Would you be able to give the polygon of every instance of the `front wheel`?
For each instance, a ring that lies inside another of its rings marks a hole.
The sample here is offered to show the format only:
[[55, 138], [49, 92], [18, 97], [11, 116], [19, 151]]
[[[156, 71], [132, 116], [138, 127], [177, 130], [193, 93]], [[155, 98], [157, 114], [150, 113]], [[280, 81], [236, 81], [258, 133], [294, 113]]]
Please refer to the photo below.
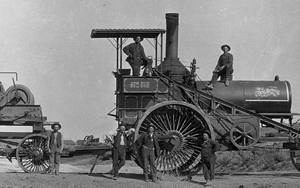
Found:
[[32, 173], [49, 173], [50, 171], [50, 163], [49, 156], [47, 153], [47, 137], [46, 135], [38, 134], [32, 134], [27, 136], [19, 143], [19, 144], [16, 150], [16, 156], [19, 166], [25, 171], [23, 172]]
[[300, 171], [300, 150], [290, 150], [290, 157], [292, 161], [292, 163], [297, 170]]

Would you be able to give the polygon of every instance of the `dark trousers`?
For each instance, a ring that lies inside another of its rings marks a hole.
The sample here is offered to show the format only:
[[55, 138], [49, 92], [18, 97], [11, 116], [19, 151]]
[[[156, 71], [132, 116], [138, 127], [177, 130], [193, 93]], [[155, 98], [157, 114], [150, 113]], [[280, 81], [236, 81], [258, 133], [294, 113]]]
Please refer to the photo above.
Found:
[[215, 175], [215, 161], [216, 161], [215, 157], [210, 157], [212, 158], [204, 158], [202, 159], [203, 165], [203, 172], [205, 180], [213, 180]]
[[226, 67], [220, 71], [213, 71], [213, 75], [211, 80], [211, 84], [214, 85], [215, 85], [215, 84], [217, 81], [219, 77], [221, 77], [221, 81], [225, 81], [225, 79], [232, 80], [232, 76], [233, 70], [230, 68], [226, 68]]
[[61, 153], [57, 151], [52, 151], [50, 154], [51, 171], [52, 175], [53, 174], [59, 175], [59, 167], [60, 163]]
[[113, 149], [113, 173], [114, 175], [118, 175], [119, 171], [121, 168], [121, 167], [125, 165], [126, 150], [125, 146], [120, 146], [118, 147]]
[[152, 149], [151, 147], [151, 149], [147, 147], [143, 146], [143, 153], [144, 167], [144, 171], [145, 179], [149, 179], [148, 178], [149, 171], [148, 166], [150, 166], [151, 173], [152, 177], [152, 179], [156, 179], [156, 174], [155, 157], [154, 148]]
[[133, 63], [129, 65], [131, 66], [133, 72], [133, 76], [139, 76], [140, 74], [141, 65], [137, 63]]

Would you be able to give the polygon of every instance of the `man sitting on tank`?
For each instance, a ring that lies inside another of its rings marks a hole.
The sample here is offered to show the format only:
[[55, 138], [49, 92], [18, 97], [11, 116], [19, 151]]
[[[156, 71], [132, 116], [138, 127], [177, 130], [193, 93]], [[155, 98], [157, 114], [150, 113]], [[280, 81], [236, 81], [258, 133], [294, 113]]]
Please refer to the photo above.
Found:
[[[139, 36], [137, 36], [133, 38], [134, 41], [135, 42], [128, 45], [123, 48], [124, 53], [128, 56], [126, 59], [126, 60], [130, 65], [132, 69], [133, 73], [133, 76], [139, 76], [140, 74], [141, 65], [142, 67], [143, 65], [145, 69], [150, 72], [152, 70], [148, 70], [149, 68], [152, 64], [152, 59], [147, 58], [145, 54], [143, 46], [142, 47], [141, 42], [143, 39]], [[150, 73], [147, 73], [147, 76], [150, 76]]]
[[211, 80], [209, 84], [207, 85], [208, 89], [213, 89], [219, 77], [221, 77], [221, 81], [223, 81], [225, 82], [225, 86], [229, 86], [229, 81], [232, 80], [233, 66], [233, 55], [230, 53], [229, 52], [231, 49], [229, 45], [226, 44], [221, 46], [221, 51], [222, 49], [223, 53], [219, 58], [217, 65], [215, 68], [214, 72], [213, 70], [213, 75]]

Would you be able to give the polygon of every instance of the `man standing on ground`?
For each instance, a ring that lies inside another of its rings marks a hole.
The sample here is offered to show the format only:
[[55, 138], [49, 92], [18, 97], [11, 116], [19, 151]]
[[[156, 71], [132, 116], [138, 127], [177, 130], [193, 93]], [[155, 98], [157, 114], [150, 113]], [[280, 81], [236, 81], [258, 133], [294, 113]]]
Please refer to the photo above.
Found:
[[148, 166], [150, 166], [151, 173], [152, 177], [152, 181], [155, 182], [157, 181], [156, 171], [155, 158], [155, 153], [158, 158], [159, 156], [160, 150], [157, 137], [155, 133], [154, 132], [154, 128], [151, 124], [150, 127], [148, 129], [148, 133], [142, 135], [141, 142], [143, 156], [144, 164], [144, 169], [145, 181], [148, 182], [149, 180], [149, 176], [148, 178], [149, 171]]
[[210, 139], [209, 134], [205, 132], [204, 134], [203, 132], [203, 142], [201, 145], [201, 154], [203, 166], [203, 172], [205, 180], [207, 185], [210, 185], [212, 180], [214, 179], [215, 171], [215, 167], [216, 157], [215, 152], [218, 150], [218, 146], [216, 142]]
[[113, 142], [113, 175], [114, 179], [117, 179], [119, 175], [119, 171], [125, 164], [126, 152], [127, 140], [127, 136], [125, 132], [125, 126], [120, 126], [118, 130], [117, 129], [117, 133], [114, 137]]
[[232, 80], [233, 66], [233, 57], [231, 53], [228, 52], [231, 50], [231, 49], [229, 45], [226, 44], [221, 46], [221, 51], [222, 49], [223, 53], [219, 58], [217, 65], [215, 68], [214, 72], [213, 70], [213, 75], [211, 80], [208, 86], [207, 85], [208, 89], [213, 89], [213, 88], [219, 77], [221, 77], [221, 80], [225, 82], [225, 86], [229, 86], [229, 81]]
[[146, 57], [143, 46], [141, 44], [142, 39], [140, 36], [136, 36], [135, 38], [134, 36], [134, 43], [132, 43], [128, 45], [123, 48], [124, 53], [128, 56], [126, 59], [126, 60], [130, 65], [132, 69], [133, 73], [133, 76], [139, 76], [140, 74], [140, 69], [143, 64], [146, 68], [150, 62], [151, 64], [151, 60], [150, 59]]
[[57, 123], [55, 124], [54, 124], [50, 127], [53, 129], [48, 140], [48, 150], [50, 153], [51, 172], [52, 175], [59, 175], [59, 171], [60, 159], [63, 149], [64, 146], [62, 133], [58, 131], [61, 129], [61, 125]]

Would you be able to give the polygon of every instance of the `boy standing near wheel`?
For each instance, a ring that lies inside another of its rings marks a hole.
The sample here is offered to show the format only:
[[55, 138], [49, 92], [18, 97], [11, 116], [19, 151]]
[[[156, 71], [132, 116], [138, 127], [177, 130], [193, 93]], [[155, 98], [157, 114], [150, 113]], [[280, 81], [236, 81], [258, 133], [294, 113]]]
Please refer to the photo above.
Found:
[[51, 173], [53, 175], [59, 175], [59, 171], [60, 159], [63, 149], [63, 137], [61, 132], [58, 131], [61, 129], [61, 125], [58, 123], [51, 125], [52, 130], [53, 129], [48, 140], [48, 149], [50, 153]]

